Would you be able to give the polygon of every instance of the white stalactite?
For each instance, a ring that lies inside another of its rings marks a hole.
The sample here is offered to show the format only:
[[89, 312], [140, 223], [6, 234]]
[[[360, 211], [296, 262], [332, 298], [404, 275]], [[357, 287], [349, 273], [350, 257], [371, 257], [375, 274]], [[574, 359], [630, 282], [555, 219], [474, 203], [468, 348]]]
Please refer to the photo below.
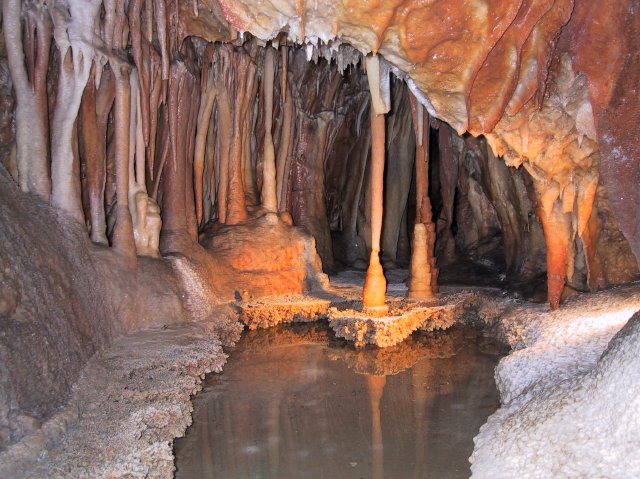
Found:
[[50, 9], [54, 25], [54, 38], [60, 54], [60, 75], [51, 131], [51, 168], [52, 188], [51, 203], [64, 210], [79, 221], [84, 223], [84, 217], [81, 200], [79, 171], [72, 145], [74, 124], [77, 117], [82, 96], [89, 76], [94, 55], [93, 38], [101, 3], [99, 0], [84, 1], [57, 1]]

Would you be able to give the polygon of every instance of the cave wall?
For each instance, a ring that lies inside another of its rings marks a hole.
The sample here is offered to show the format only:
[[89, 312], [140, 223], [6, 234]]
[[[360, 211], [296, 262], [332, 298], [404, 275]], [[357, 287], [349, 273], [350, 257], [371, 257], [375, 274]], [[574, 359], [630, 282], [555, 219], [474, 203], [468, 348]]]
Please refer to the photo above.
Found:
[[37, 197], [20, 192], [4, 168], [0, 167], [0, 329], [0, 450], [34, 430], [66, 401], [82, 367], [91, 356], [108, 345], [115, 336], [140, 328], [164, 325], [191, 316], [183, 305], [179, 279], [168, 264], [156, 259], [141, 259], [135, 269], [125, 259], [91, 243], [81, 225], [57, 209], [42, 203]]

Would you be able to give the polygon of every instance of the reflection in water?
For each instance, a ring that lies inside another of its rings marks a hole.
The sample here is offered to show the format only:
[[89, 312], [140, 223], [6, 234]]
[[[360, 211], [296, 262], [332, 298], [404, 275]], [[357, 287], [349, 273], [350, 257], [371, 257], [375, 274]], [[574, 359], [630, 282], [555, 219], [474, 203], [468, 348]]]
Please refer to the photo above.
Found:
[[472, 440], [485, 420], [499, 405], [492, 372], [499, 357], [497, 348], [473, 329], [457, 329], [433, 335], [417, 335], [392, 348], [355, 350], [349, 345], [334, 339], [330, 331], [318, 324], [276, 328], [272, 330], [247, 332], [238, 344], [222, 374], [211, 376], [195, 401], [194, 423], [185, 437], [175, 442], [177, 478], [370, 478], [468, 477], [470, 472], [468, 460], [473, 448]]

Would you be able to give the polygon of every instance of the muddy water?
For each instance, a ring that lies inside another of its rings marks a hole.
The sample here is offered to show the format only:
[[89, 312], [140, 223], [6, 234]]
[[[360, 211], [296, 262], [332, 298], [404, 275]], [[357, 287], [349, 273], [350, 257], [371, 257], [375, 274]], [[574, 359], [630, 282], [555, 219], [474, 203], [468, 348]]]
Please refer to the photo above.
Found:
[[196, 397], [193, 426], [175, 443], [177, 478], [453, 478], [470, 476], [468, 459], [473, 449], [473, 438], [487, 418], [500, 405], [493, 379], [493, 370], [500, 356], [500, 348], [472, 329], [456, 329], [434, 335], [415, 335], [395, 348], [356, 350], [335, 338], [322, 325], [305, 325], [246, 333], [230, 356], [223, 373], [209, 378], [203, 391]]

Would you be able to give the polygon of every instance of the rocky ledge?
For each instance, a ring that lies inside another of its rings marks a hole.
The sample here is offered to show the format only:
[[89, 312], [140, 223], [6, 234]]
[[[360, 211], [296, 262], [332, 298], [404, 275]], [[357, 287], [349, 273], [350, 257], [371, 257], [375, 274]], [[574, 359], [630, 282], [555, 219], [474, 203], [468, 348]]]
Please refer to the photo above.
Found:
[[191, 422], [191, 396], [200, 391], [202, 380], [207, 373], [221, 371], [227, 357], [222, 346], [231, 346], [239, 337], [241, 328], [234, 313], [225, 307], [214, 322], [186, 323], [141, 331], [120, 338], [109, 348], [86, 365], [68, 403], [36, 432], [0, 454], [0, 477], [93, 478], [172, 478], [174, 472], [173, 439], [182, 435]]

